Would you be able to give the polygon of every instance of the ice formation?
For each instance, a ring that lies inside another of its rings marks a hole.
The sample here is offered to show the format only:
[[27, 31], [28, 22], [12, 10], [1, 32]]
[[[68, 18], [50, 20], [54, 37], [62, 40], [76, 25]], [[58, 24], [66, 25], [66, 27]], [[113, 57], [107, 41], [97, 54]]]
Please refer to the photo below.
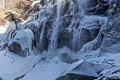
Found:
[[[94, 79], [99, 80], [106, 79], [104, 80], [111, 79], [120, 79], [120, 71], [119, 60], [120, 54], [119, 56], [120, 51], [119, 47], [120, 45], [119, 30], [120, 8], [119, 10], [120, 4], [120, 0], [39, 0], [41, 1], [36, 1], [31, 5], [30, 10], [33, 10], [29, 14], [29, 18], [25, 21], [18, 24], [18, 29], [16, 30], [14, 22], [6, 25], [8, 26], [3, 28], [7, 31], [0, 35], [1, 40], [0, 47], [1, 51], [0, 58], [0, 78], [4, 80], [77, 80], [92, 80]], [[10, 66], [10, 70], [6, 69], [5, 65]], [[39, 10], [35, 11], [33, 9], [35, 8], [39, 8]], [[6, 71], [2, 71], [2, 69], [5, 70]]]

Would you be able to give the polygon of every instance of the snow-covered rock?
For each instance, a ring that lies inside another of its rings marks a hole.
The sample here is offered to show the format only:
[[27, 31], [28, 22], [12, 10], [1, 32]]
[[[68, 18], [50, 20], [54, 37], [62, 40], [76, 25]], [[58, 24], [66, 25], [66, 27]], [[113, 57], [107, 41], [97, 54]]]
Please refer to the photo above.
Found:
[[15, 36], [13, 40], [11, 40], [11, 41], [8, 45], [8, 47], [9, 51], [14, 52], [14, 53], [19, 55], [25, 57], [31, 54], [31, 52], [33, 48], [33, 44], [34, 36], [33, 32], [29, 29], [26, 29], [19, 31]]
[[[36, 6], [36, 2], [32, 4], [32, 8], [34, 7], [36, 11], [32, 10], [32, 12], [27, 20], [19, 24], [18, 30], [16, 30], [16, 26], [14, 22], [9, 23], [6, 33], [7, 34], [1, 35], [1, 43], [0, 47], [4, 48], [4, 44], [9, 45], [8, 50], [5, 55], [5, 52], [1, 52], [0, 57], [0, 77], [6, 80], [34, 80], [32, 79], [39, 80], [54, 80], [56, 79], [61, 80], [65, 79], [72, 80], [77, 78], [87, 79], [93, 79], [97, 77], [101, 79], [106, 78], [110, 78], [119, 77], [119, 73], [120, 69], [119, 64], [119, 51], [120, 53], [119, 44], [119, 22], [120, 15], [119, 10], [119, 0], [43, 0]], [[21, 56], [27, 57], [25, 58], [19, 57], [9, 52], [10, 51]], [[31, 53], [33, 50], [34, 55], [27, 56]], [[8, 66], [11, 66], [9, 71]], [[35, 56], [36, 52], [38, 55]], [[70, 77], [66, 77], [66, 75], [69, 76]], [[40, 8], [39, 10], [36, 8]], [[82, 60], [79, 59], [86, 59]], [[34, 46], [34, 51], [33, 49]]]
[[58, 57], [56, 57], [54, 58], [48, 63], [42, 62], [42, 63], [37, 65], [34, 69], [23, 78], [20, 80], [34, 80], [32, 79], [39, 80], [54, 80], [60, 76], [60, 75], [71, 65], [60, 61]]
[[120, 13], [115, 14], [112, 18], [111, 18], [108, 20], [106, 24], [103, 28], [101, 32], [105, 35], [104, 36], [102, 44], [100, 50], [101, 55], [104, 55], [106, 53], [116, 53], [120, 52], [119, 45], [120, 47], [119, 41], [120, 43], [119, 39], [120, 39], [119, 33], [120, 35], [119, 29], [120, 25], [119, 18], [120, 20], [119, 14], [120, 16]]

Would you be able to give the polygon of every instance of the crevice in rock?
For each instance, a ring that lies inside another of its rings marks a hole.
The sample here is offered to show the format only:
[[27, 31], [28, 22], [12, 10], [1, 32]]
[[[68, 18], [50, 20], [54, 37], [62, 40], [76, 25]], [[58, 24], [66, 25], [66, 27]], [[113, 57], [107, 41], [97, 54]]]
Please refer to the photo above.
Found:
[[22, 75], [14, 79], [15, 80], [19, 80], [23, 78], [30, 72], [34, 69], [36, 65], [40, 63], [42, 60], [41, 59], [33, 65], [31, 69]]
[[8, 50], [9, 49], [5, 49], [6, 52], [5, 52], [4, 56], [11, 58], [13, 61], [12, 60], [11, 65], [14, 61], [15, 63], [15, 58], [12, 57], [8, 55], [7, 56]]

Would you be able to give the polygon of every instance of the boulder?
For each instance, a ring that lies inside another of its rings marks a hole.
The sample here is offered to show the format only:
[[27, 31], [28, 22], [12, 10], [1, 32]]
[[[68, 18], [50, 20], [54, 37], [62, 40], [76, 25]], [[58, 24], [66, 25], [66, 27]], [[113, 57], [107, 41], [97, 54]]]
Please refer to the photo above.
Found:
[[96, 78], [89, 76], [76, 74], [69, 73], [71, 74], [67, 74], [64, 76], [62, 76], [56, 79], [57, 80], [94, 80]]
[[78, 61], [74, 63], [69, 67], [68, 66], [68, 70], [67, 68], [66, 70], [61, 77], [60, 77], [55, 80], [76, 80], [74, 79], [81, 80], [94, 80], [97, 76], [98, 78], [98, 74], [97, 74], [95, 69], [93, 68], [92, 64], [86, 61], [82, 60]]
[[[81, 29], [80, 34], [80, 49], [85, 50], [84, 53], [86, 51], [89, 46], [93, 47], [92, 46], [91, 44], [92, 44], [96, 43], [95, 39], [98, 38], [97, 41], [98, 43], [100, 39], [99, 38], [99, 32], [102, 26], [102, 24], [103, 26], [106, 19], [106, 17], [92, 16], [88, 16], [84, 17], [84, 18], [80, 26]], [[94, 50], [95, 48], [97, 46], [94, 46]], [[82, 49], [85, 48], [86, 48], [86, 49]], [[89, 45], [87, 45], [88, 43]]]
[[17, 33], [13, 40], [11, 40], [11, 41], [8, 45], [8, 50], [16, 54], [24, 57], [28, 56], [31, 52], [33, 48], [33, 44], [34, 36], [33, 32], [29, 29], [24, 29], [26, 30], [22, 30]]

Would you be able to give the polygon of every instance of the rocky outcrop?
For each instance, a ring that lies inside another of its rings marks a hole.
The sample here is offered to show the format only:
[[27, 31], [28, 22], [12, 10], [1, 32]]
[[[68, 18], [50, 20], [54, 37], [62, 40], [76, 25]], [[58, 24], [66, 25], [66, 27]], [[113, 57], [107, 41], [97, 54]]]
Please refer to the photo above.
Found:
[[119, 42], [120, 38], [119, 34], [120, 34], [119, 30], [120, 26], [118, 25], [120, 25], [119, 18], [120, 20], [119, 14], [120, 16], [120, 13], [115, 14], [112, 18], [109, 19], [106, 25], [107, 26], [104, 26], [103, 30], [102, 28], [102, 32], [104, 35], [103, 42], [100, 49], [101, 53], [116, 53], [120, 52], [119, 45], [120, 47]]
[[[26, 79], [26, 76], [30, 78], [32, 77], [31, 74], [36, 76], [36, 74], [38, 73], [41, 74], [42, 70], [44, 74], [48, 73], [47, 70], [52, 72], [53, 71], [55, 75], [56, 74], [60, 72], [62, 75], [59, 74], [58, 78], [55, 80], [76, 80], [74, 79], [83, 80], [92, 80], [96, 78], [98, 78], [98, 80], [102, 80], [103, 78], [108, 79], [116, 79], [114, 78], [120, 79], [120, 63], [119, 59], [120, 55], [119, 56], [120, 50], [119, 48], [120, 44], [120, 28], [119, 30], [120, 25], [119, 18], [120, 20], [119, 14], [120, 16], [120, 0], [58, 0], [47, 0], [45, 3], [45, 0], [41, 0], [41, 1], [36, 7], [35, 5], [36, 1], [33, 5], [32, 3], [32, 8], [30, 8], [30, 12], [31, 16], [24, 22], [19, 24], [18, 30], [15, 29], [15, 34], [11, 33], [12, 31], [8, 33], [10, 36], [7, 35], [8, 40], [5, 44], [7, 45], [3, 46], [0, 46], [1, 47], [3, 47], [8, 46], [8, 50], [14, 53], [23, 57], [25, 57], [32, 53], [43, 53], [38, 57], [42, 59], [32, 66], [32, 70], [16, 78], [17, 79]], [[52, 69], [54, 69], [55, 65], [59, 70], [59, 68], [63, 69], [63, 67], [66, 69], [62, 70], [57, 71]], [[45, 66], [45, 70], [43, 70], [44, 69], [40, 64], [45, 65], [40, 61], [46, 61]], [[63, 65], [59, 64], [59, 62], [64, 63]], [[55, 60], [50, 61], [52, 58], [53, 60], [55, 56]], [[47, 67], [46, 64], [51, 64]], [[35, 71], [37, 72], [35, 75], [34, 73]], [[70, 65], [69, 67], [66, 65]], [[1, 45], [4, 44], [3, 42]], [[82, 60], [85, 59], [86, 61]], [[118, 53], [117, 55], [115, 54]], [[113, 58], [108, 58], [111, 57]], [[55, 63], [50, 63], [53, 62]]]
[[71, 65], [71, 66], [66, 69], [62, 75], [63, 76], [61, 76], [55, 80], [72, 80], [76, 79], [81, 80], [93, 80], [97, 78], [98, 78], [99, 75], [97, 74], [105, 69], [110, 69], [111, 67], [111, 66], [103, 64], [98, 64], [89, 62], [87, 61], [81, 60], [76, 62], [72, 64]]
[[[29, 16], [28, 20], [27, 20], [19, 25], [20, 26], [18, 30], [20, 30], [31, 29], [33, 33], [34, 37], [34, 45], [33, 45], [37, 50], [41, 52], [46, 51], [52, 51], [52, 52], [58, 49], [65, 47], [69, 48], [72, 51], [76, 53], [78, 52], [80, 54], [96, 50], [100, 49], [100, 53], [103, 53], [107, 51], [110, 52], [112, 52], [108, 50], [116, 49], [115, 52], [119, 52], [118, 47], [115, 46], [119, 46], [119, 41], [118, 34], [114, 33], [116, 32], [119, 33], [119, 29], [118, 31], [116, 27], [112, 28], [110, 27], [114, 25], [113, 24], [115, 24], [114, 26], [120, 25], [118, 21], [116, 21], [120, 18], [116, 16], [119, 16], [118, 12], [119, 10], [119, 5], [118, 3], [114, 1], [104, 0], [81, 0], [83, 1], [75, 0], [71, 1], [73, 0], [57, 1], [51, 0], [49, 1], [42, 1], [40, 2], [36, 1], [32, 4], [32, 8], [29, 9], [31, 16]], [[21, 51], [23, 46], [23, 41], [20, 43], [16, 42], [15, 34], [13, 40], [11, 43], [8, 42], [11, 46], [16, 45], [18, 50], [17, 49], [13, 47], [16, 51], [15, 52], [17, 53]], [[107, 22], [107, 15], [108, 15], [110, 19]], [[113, 14], [117, 14], [111, 18], [110, 16], [115, 15]], [[32, 41], [28, 44], [31, 46]], [[12, 51], [11, 49], [9, 46], [9, 50]], [[115, 4], [117, 6], [112, 6]], [[21, 40], [23, 38], [20, 38], [20, 42]], [[112, 12], [109, 10], [113, 10]], [[80, 4], [82, 5], [77, 5]], [[108, 29], [103, 29], [106, 28]], [[24, 48], [25, 49], [28, 47]], [[108, 42], [109, 40], [109, 44]]]
[[29, 55], [30, 55], [31, 51], [33, 48], [33, 43], [34, 37], [33, 32], [29, 29], [24, 29], [26, 30], [19, 31], [16, 35], [14, 39], [12, 40], [11, 41], [8, 45], [9, 52], [10, 51], [14, 53], [23, 57], [25, 57]]

